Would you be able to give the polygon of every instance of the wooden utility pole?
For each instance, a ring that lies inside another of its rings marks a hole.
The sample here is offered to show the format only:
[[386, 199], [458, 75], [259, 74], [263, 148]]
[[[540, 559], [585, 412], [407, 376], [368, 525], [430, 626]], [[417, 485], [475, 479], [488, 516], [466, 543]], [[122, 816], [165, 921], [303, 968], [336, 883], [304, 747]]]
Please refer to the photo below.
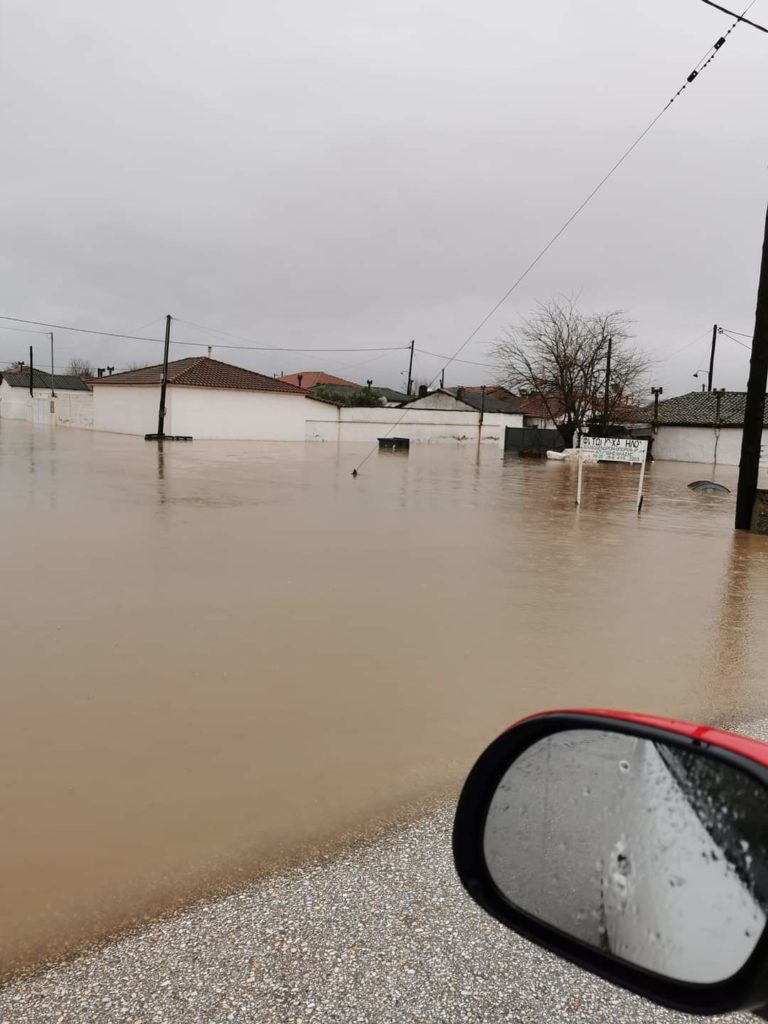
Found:
[[30, 344], [29, 351], [30, 377], [29, 388], [30, 397], [33, 398], [33, 376], [34, 372], [33, 359], [33, 348]]
[[712, 333], [711, 349], [708, 374], [708, 385], [707, 389], [710, 393], [713, 389], [713, 376], [716, 342], [718, 331], [718, 325], [714, 323]]
[[165, 436], [164, 427], [164, 423], [166, 412], [166, 396], [168, 369], [171, 323], [172, 318], [169, 313], [166, 317], [166, 321], [164, 345], [164, 355], [161, 382], [157, 437], [158, 440], [162, 440]]
[[415, 342], [413, 339], [410, 344], [410, 353], [407, 386], [407, 396], [411, 396], [412, 386], [412, 374]]
[[750, 530], [757, 489], [762, 438], [766, 385], [768, 378], [768, 215], [767, 211], [757, 297], [756, 312], [746, 399], [737, 493], [735, 529]]

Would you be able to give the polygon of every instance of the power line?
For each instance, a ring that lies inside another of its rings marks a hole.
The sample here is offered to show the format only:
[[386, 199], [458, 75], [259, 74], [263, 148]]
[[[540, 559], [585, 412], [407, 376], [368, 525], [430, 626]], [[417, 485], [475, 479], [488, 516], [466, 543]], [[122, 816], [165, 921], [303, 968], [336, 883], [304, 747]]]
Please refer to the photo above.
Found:
[[[453, 358], [450, 362], [456, 362], [468, 365], [476, 366], [494, 369], [499, 369], [496, 364], [481, 362], [457, 358]], [[434, 353], [417, 347], [415, 351], [428, 356], [441, 359], [445, 359], [445, 354]]]
[[29, 333], [46, 336], [50, 333], [46, 331], [38, 331], [27, 328], [9, 327], [11, 326], [0, 325], [0, 330], [12, 331], [22, 333]]
[[[457, 355], [488, 321], [531, 271], [587, 205], [645, 137], [687, 87], [713, 58], [738, 23], [738, 18], [725, 35], [721, 37], [708, 49], [681, 86], [661, 110], [624, 152], [582, 202], [528, 265], [505, 293], [480, 322], [457, 351]], [[753, 6], [756, 0], [751, 0], [741, 17]]]
[[657, 361], [661, 363], [669, 361], [680, 353], [684, 351], [703, 339], [710, 336], [711, 329], [709, 327], [707, 330], [671, 353], [662, 357]]
[[[409, 346], [349, 347], [322, 348], [312, 347], [288, 347], [245, 345], [236, 345], [218, 344], [216, 348], [257, 351], [292, 352], [310, 353], [315, 352], [349, 352], [353, 353], [362, 352], [378, 352], [401, 351]], [[164, 339], [143, 337], [136, 335], [84, 328], [6, 316], [0, 316], [0, 320], [8, 320], [13, 322], [38, 325], [56, 329], [106, 337], [164, 344]], [[171, 344], [192, 347], [207, 348], [208, 344], [204, 342], [174, 340]]]
[[[217, 329], [212, 328], [192, 322], [184, 320], [180, 318], [174, 318], [175, 321], [211, 334], [227, 337], [236, 340], [250, 342], [252, 339]], [[276, 346], [267, 346], [272, 350]]]
[[[674, 102], [715, 58], [728, 37], [743, 17], [755, 4], [758, 0], [750, 0], [728, 31], [716, 41], [698, 61], [691, 72], [677, 91], [629, 146], [608, 171], [598, 182], [589, 194], [569, 216], [544, 247], [527, 265], [522, 272], [497, 302], [491, 307], [471, 333], [464, 340], [453, 355], [449, 358], [431, 381], [430, 386], [437, 380], [443, 370], [457, 360], [466, 347], [527, 277], [530, 272], [549, 251], [564, 232], [595, 197], [603, 186], [623, 164], [658, 121], [663, 118]], [[353, 472], [355, 476], [359, 470], [372, 456], [376, 450], [373, 446], [367, 456], [358, 463]], [[401, 418], [387, 430], [387, 435], [402, 422]]]
[[768, 33], [768, 28], [766, 28], [745, 18], [743, 15], [739, 16], [728, 9], [719, 5], [711, 0], [701, 0], [706, 4], [731, 16], [736, 16], [737, 22], [742, 22], [763, 32]]
[[[750, 2], [726, 33], [712, 44], [677, 91], [630, 145], [546, 244], [525, 268], [518, 277], [459, 346], [454, 356], [450, 357], [431, 382], [430, 386], [439, 378], [440, 374], [450, 363], [455, 362], [462, 351], [488, 322], [561, 236], [624, 162], [687, 87], [713, 60], [731, 33], [757, 0], [750, 0]], [[353, 471], [354, 476], [376, 449], [372, 448]], [[388, 430], [387, 435], [402, 422], [402, 417]]]
[[719, 333], [726, 336], [731, 340], [745, 349], [751, 351], [752, 346], [745, 343], [741, 341], [725, 330], [721, 329]]
[[735, 335], [752, 339], [753, 334], [749, 333], [741, 332], [725, 328], [720, 328], [721, 332], [727, 332], [731, 335]]

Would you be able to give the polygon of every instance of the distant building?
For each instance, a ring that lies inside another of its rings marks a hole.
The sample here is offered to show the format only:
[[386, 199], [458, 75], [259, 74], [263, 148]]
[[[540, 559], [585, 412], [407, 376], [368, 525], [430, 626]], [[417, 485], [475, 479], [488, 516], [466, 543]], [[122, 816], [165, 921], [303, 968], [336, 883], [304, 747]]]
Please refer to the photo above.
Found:
[[[166, 397], [165, 434], [188, 435], [198, 439], [232, 439], [278, 441], [305, 441], [308, 420], [338, 422], [338, 410], [335, 405], [317, 399], [290, 383], [247, 369], [206, 357], [192, 357], [169, 362]], [[157, 431], [162, 364], [93, 379], [95, 430], [142, 435]]]
[[[516, 395], [501, 385], [489, 385], [485, 387], [486, 404], [490, 399], [501, 404], [505, 403], [508, 411], [523, 415], [525, 427], [544, 429], [555, 429], [562, 412], [562, 405], [558, 399], [552, 397], [546, 402], [538, 394]], [[468, 386], [461, 388], [446, 389], [455, 394], [460, 391], [466, 396], [482, 395], [483, 386]]]
[[[656, 416], [653, 403], [639, 410], [625, 411], [623, 421], [634, 437], [648, 437], [652, 442], [652, 452], [655, 459], [710, 464], [739, 465], [746, 396], [746, 392], [727, 392], [723, 393], [694, 391], [659, 402]], [[768, 458], [768, 431], [764, 429], [762, 442], [764, 455]], [[768, 414], [764, 419], [764, 427], [768, 427]]]
[[344, 387], [360, 389], [361, 385], [322, 371], [301, 371], [296, 373], [280, 376], [278, 380], [306, 390], [310, 390], [319, 386], [336, 387]]
[[51, 374], [35, 368], [32, 372], [32, 390], [30, 394], [30, 369], [19, 369], [0, 372], [0, 418], [29, 421], [40, 425], [91, 428], [93, 421], [93, 397], [89, 383], [77, 376]]
[[504, 413], [520, 417], [521, 415], [513, 402], [504, 397], [498, 398], [486, 391], [484, 397], [481, 388], [472, 388], [458, 387], [449, 389], [443, 388], [429, 390], [425, 387], [420, 387], [418, 395], [406, 399], [401, 404], [401, 408], [479, 412], [481, 408], [486, 413]]

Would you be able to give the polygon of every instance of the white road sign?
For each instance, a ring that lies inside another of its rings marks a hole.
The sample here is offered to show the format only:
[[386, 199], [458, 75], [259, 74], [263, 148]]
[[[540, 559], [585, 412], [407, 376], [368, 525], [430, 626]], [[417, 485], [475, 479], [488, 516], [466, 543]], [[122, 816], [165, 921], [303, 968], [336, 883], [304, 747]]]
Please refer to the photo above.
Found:
[[600, 460], [607, 461], [616, 461], [640, 464], [646, 461], [648, 443], [647, 439], [600, 437], [581, 436], [581, 448], [586, 451], [591, 452]]
[[[640, 473], [636, 506], [638, 514], [642, 507], [642, 491], [645, 471], [648, 443], [647, 439], [621, 438], [581, 436], [580, 450], [598, 460], [626, 462], [640, 465]], [[582, 469], [585, 459], [579, 456], [578, 464], [576, 506], [581, 505], [582, 477]]]

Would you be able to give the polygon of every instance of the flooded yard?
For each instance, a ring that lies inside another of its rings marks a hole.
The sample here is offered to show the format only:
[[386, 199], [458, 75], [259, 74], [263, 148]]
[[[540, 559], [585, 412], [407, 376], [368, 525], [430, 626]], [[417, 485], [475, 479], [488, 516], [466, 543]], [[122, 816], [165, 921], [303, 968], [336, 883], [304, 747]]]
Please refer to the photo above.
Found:
[[[3, 531], [0, 702], [0, 969], [5, 973], [192, 898], [212, 886], [237, 884], [318, 841], [331, 840], [439, 792], [453, 792], [481, 746], [512, 720], [534, 710], [567, 706], [619, 707], [731, 723], [766, 715], [768, 538], [733, 535], [734, 495], [693, 494], [686, 485], [712, 469], [658, 462], [647, 471], [642, 515], [634, 514], [637, 466], [586, 466], [582, 508], [574, 509], [575, 466], [500, 457], [498, 451], [419, 445], [407, 455], [373, 455], [355, 480], [350, 472], [367, 450], [351, 446], [209, 442], [158, 445], [127, 437], [33, 427], [4, 421], [0, 427], [0, 512]], [[715, 478], [735, 489], [736, 469], [725, 468]]]

